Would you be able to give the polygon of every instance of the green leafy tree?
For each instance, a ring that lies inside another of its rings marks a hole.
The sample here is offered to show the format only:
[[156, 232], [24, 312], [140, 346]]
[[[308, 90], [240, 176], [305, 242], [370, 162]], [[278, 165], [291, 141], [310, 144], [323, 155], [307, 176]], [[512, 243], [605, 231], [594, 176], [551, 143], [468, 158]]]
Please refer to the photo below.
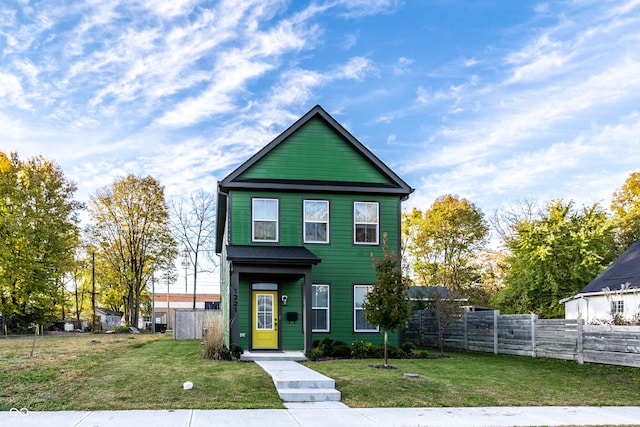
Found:
[[461, 294], [476, 293], [480, 276], [480, 267], [476, 259], [485, 244], [488, 233], [488, 226], [481, 211], [466, 199], [451, 195], [446, 195], [438, 198], [428, 210], [423, 213], [415, 207], [411, 212], [403, 214], [402, 226], [403, 238], [403, 256], [411, 268], [415, 282], [420, 285], [434, 286], [439, 285]]
[[545, 318], [564, 317], [564, 308], [559, 301], [578, 292], [614, 259], [613, 225], [602, 208], [597, 204], [575, 211], [571, 202], [567, 203], [558, 200], [550, 202], [540, 218], [521, 222], [514, 227], [514, 233], [507, 238], [506, 245], [509, 252], [507, 259], [507, 271], [504, 280], [505, 287], [495, 295], [491, 302], [504, 313], [525, 313], [534, 312]]
[[640, 240], [640, 173], [636, 172], [630, 174], [621, 188], [614, 192], [611, 204], [611, 210], [617, 223], [618, 228], [617, 241], [620, 253], [625, 250], [636, 241]]
[[146, 283], [159, 266], [168, 264], [177, 254], [175, 241], [170, 233], [169, 215], [164, 196], [164, 189], [152, 176], [141, 178], [131, 175], [118, 179], [111, 185], [105, 187], [92, 196], [89, 211], [94, 223], [91, 230], [94, 242], [99, 250], [100, 256], [108, 267], [111, 285], [127, 290], [124, 298], [125, 318], [130, 325], [138, 325], [139, 311], [145, 296]]
[[7, 154], [0, 152], [0, 196], [4, 202], [0, 206], [0, 310], [5, 328], [19, 332], [25, 330], [33, 323], [41, 323], [54, 317], [61, 302], [61, 287], [63, 276], [72, 269], [75, 248], [78, 243], [78, 212], [83, 206], [72, 199], [76, 186], [66, 179], [60, 167], [53, 162], [42, 157], [21, 161], [16, 153]]
[[393, 331], [404, 325], [411, 315], [407, 284], [402, 273], [400, 264], [396, 254], [388, 249], [387, 236], [385, 232], [383, 244], [383, 258], [376, 258], [372, 253], [373, 266], [377, 279], [372, 289], [368, 294], [363, 304], [367, 320], [370, 324], [379, 326], [384, 333], [384, 365], [388, 367], [388, 332]]

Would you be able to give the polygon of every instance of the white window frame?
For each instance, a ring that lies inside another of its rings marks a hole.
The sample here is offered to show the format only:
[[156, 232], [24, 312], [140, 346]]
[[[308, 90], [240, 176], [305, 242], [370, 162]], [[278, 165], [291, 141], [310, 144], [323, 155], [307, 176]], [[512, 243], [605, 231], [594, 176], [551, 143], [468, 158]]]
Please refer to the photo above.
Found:
[[[303, 239], [304, 243], [321, 243], [326, 244], [330, 242], [330, 205], [328, 200], [303, 200]], [[306, 214], [307, 211], [306, 208], [307, 203], [322, 203], [326, 205], [326, 221], [311, 220], [307, 219]], [[307, 240], [306, 227], [307, 223], [320, 224], [326, 224], [326, 236], [325, 240]]]
[[619, 314], [624, 314], [624, 300], [612, 300], [611, 303], [611, 313], [612, 315]]
[[[315, 289], [319, 287], [326, 287], [327, 291], [327, 306], [325, 307], [316, 306], [312, 304], [312, 311], [319, 310], [324, 310], [326, 317], [326, 329], [320, 329], [314, 328], [312, 323], [312, 332], [330, 332], [330, 286], [327, 284], [312, 284], [312, 292], [313, 290], [312, 300], [313, 302], [313, 295], [315, 295]], [[313, 318], [315, 319], [315, 315]]]
[[[354, 201], [353, 206], [353, 240], [354, 244], [359, 245], [378, 245], [379, 243], [380, 220], [379, 207], [379, 202], [365, 201]], [[376, 211], [376, 222], [358, 221], [357, 214], [357, 205], [361, 204], [375, 205]], [[358, 225], [376, 225], [375, 237], [375, 241], [371, 242], [362, 242], [357, 240], [358, 233], [357, 232]]]
[[[379, 332], [379, 325], [371, 329], [358, 329], [357, 324], [358, 312], [363, 312], [364, 310], [362, 307], [362, 305], [358, 306], [356, 295], [356, 289], [366, 288], [367, 291], [364, 298], [373, 289], [373, 285], [363, 284], [353, 285], [353, 330], [358, 333], [362, 332], [375, 333]], [[364, 318], [368, 325], [369, 324], [365, 316]]]
[[[266, 242], [273, 243], [279, 241], [279, 200], [276, 198], [253, 198], [251, 205], [251, 215], [252, 219], [251, 228], [252, 242]], [[276, 203], [276, 219], [268, 218], [260, 218], [256, 216], [255, 205], [255, 201], [268, 201]], [[256, 238], [255, 233], [255, 227], [257, 222], [275, 222], [275, 239], [260, 239]]]

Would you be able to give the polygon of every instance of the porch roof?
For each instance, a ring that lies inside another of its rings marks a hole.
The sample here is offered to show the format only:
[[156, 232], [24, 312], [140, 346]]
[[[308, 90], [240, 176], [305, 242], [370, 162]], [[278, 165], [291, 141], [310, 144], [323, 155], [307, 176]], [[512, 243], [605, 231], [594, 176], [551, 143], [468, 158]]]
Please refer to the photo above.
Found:
[[227, 259], [235, 263], [263, 264], [278, 265], [289, 265], [308, 266], [317, 265], [322, 260], [306, 248], [301, 246], [260, 246], [238, 245], [227, 245]]

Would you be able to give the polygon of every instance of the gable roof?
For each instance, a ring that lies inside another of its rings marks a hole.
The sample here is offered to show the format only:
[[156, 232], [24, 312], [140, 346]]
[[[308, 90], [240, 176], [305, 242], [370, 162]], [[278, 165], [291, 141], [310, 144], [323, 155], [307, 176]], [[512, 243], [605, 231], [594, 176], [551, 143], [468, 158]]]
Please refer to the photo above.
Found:
[[[217, 213], [216, 224], [216, 254], [222, 252], [224, 229], [226, 222], [228, 191], [235, 188], [242, 189], [292, 190], [306, 191], [348, 192], [397, 195], [405, 200], [414, 190], [352, 135], [320, 106], [316, 105], [308, 112], [287, 129], [218, 183]], [[249, 170], [273, 151], [291, 136], [300, 130], [311, 121], [318, 119], [324, 123], [343, 141], [383, 178], [385, 182], [349, 182], [324, 180], [320, 181], [313, 181], [298, 179], [263, 179], [247, 178]]]
[[[282, 133], [218, 183], [222, 193], [233, 188], [262, 188], [272, 190], [318, 190], [320, 185], [323, 191], [376, 193], [389, 194], [396, 194], [404, 198], [408, 197], [414, 190], [352, 135], [320, 106], [318, 104]], [[310, 122], [319, 118], [325, 124], [383, 178], [385, 182], [351, 182], [323, 180], [317, 181], [277, 177], [272, 179], [262, 179], [252, 178], [248, 171], [271, 153], [284, 142]]]
[[610, 265], [584, 288], [580, 292], [580, 294], [595, 292], [599, 292], [606, 288], [612, 291], [617, 290], [621, 290], [622, 285], [625, 285], [626, 289], [640, 289], [640, 240], [634, 243]]
[[123, 313], [114, 311], [106, 308], [100, 307], [96, 307], [96, 312], [98, 312], [105, 315], [116, 316], [123, 316]]

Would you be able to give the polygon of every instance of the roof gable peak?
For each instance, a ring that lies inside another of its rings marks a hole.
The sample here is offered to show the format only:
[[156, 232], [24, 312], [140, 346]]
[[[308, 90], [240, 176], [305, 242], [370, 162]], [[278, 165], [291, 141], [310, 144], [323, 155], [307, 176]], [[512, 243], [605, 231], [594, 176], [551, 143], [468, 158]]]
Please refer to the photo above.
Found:
[[[398, 194], [405, 198], [414, 190], [397, 175], [319, 105], [316, 105], [279, 135], [238, 167], [218, 184], [223, 191], [233, 187], [268, 188], [280, 188], [284, 189], [302, 187], [312, 188], [321, 182], [330, 183], [326, 175], [314, 180], [312, 176], [309, 180], [301, 173], [283, 176], [256, 177], [254, 172], [259, 168], [258, 163], [264, 164], [263, 160], [269, 156], [273, 159], [273, 153], [279, 152], [278, 148], [282, 146], [285, 141], [294, 141], [296, 134], [305, 132], [312, 127], [318, 125], [316, 120], [320, 120], [324, 125], [326, 131], [333, 135], [331, 143], [338, 144], [338, 148], [342, 148], [339, 144], [346, 144], [345, 149], [352, 153], [353, 158], [343, 162], [350, 162], [357, 161], [361, 167], [369, 171], [370, 177], [362, 182], [343, 180], [354, 184], [345, 186], [329, 184], [329, 188], [334, 186], [336, 191], [351, 191], [362, 186], [366, 192], [378, 192]], [[307, 157], [305, 161], [309, 163], [313, 163], [313, 157]], [[326, 155], [329, 148], [323, 147]], [[292, 144], [300, 144], [300, 140]], [[287, 164], [282, 160], [279, 164]], [[310, 142], [317, 145], [318, 141]]]

